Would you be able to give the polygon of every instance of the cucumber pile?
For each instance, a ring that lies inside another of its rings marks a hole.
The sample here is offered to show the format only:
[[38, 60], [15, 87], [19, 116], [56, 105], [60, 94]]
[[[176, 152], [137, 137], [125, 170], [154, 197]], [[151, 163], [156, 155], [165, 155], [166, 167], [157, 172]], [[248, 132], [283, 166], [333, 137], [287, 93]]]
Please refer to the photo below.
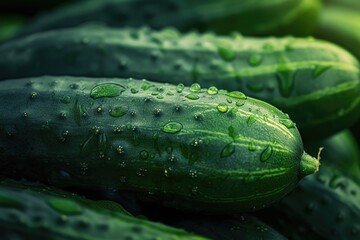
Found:
[[0, 223], [1, 239], [72, 239], [77, 240], [126, 239], [360, 239], [360, 231], [360, 77], [358, 35], [353, 19], [360, 19], [360, 5], [354, 0], [268, 0], [264, 1], [244, 0], [103, 0], [47, 1], [33, 0], [25, 2], [28, 10], [14, 8], [18, 1], [6, 1], [0, 4], [0, 13], [22, 20], [0, 22]]

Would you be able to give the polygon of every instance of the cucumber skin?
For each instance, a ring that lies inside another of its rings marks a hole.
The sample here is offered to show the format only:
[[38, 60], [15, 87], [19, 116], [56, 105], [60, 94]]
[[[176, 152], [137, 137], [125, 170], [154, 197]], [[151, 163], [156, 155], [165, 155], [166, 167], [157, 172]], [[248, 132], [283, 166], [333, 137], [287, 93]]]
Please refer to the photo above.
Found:
[[[289, 114], [296, 123], [304, 139], [320, 139], [333, 134], [351, 125], [360, 117], [360, 84], [358, 62], [352, 55], [338, 47], [326, 42], [310, 39], [278, 38], [243, 38], [237, 34], [232, 37], [223, 37], [206, 34], [201, 35], [194, 33], [182, 35], [171, 29], [160, 31], [151, 31], [145, 28], [139, 30], [130, 28], [121, 30], [95, 27], [85, 27], [33, 35], [18, 41], [11, 42], [0, 47], [0, 70], [0, 79], [5, 79], [46, 75], [73, 75], [95, 77], [131, 77], [162, 82], [183, 83], [187, 85], [197, 82], [206, 88], [213, 85], [223, 89], [241, 91], [250, 96], [266, 101]], [[250, 61], [255, 61], [255, 65], [250, 65]]]
[[321, 153], [322, 162], [323, 162], [335, 165], [337, 169], [339, 169], [346, 174], [359, 181], [360, 183], [360, 150], [357, 142], [354, 136], [350, 130], [346, 129], [328, 138], [314, 142], [304, 143], [304, 147], [311, 155], [315, 156], [319, 150], [320, 147], [325, 147]]
[[[31, 183], [22, 183], [4, 179], [0, 183], [0, 199], [5, 201], [0, 201], [0, 230], [2, 234], [2, 239], [6, 240], [17, 239], [48, 239], [61, 240], [70, 239], [78, 240], [103, 239], [154, 239], [158, 237], [162, 239], [207, 239], [179, 229], [137, 218], [130, 215], [126, 212], [107, 209], [103, 208], [103, 204], [98, 205], [100, 201], [91, 201], [76, 195], [53, 188]], [[61, 209], [62, 204], [66, 200], [65, 211]], [[61, 204], [59, 205], [52, 205], [55, 201]], [[121, 205], [117, 208], [121, 209]]]
[[[281, 232], [290, 239], [351, 239], [358, 239], [360, 232], [360, 200], [359, 202], [360, 187], [359, 182], [347, 176], [335, 166], [323, 163], [318, 173], [304, 178], [295, 190], [282, 199], [280, 203], [261, 212], [260, 218]], [[275, 216], [276, 214], [277, 218], [269, 217]]]
[[195, 29], [202, 31], [206, 31], [211, 30], [219, 33], [226, 34], [236, 30], [248, 35], [261, 35], [288, 34], [306, 36], [313, 32], [319, 16], [321, 4], [320, 0], [295, 0], [291, 1], [283, 0], [258, 2], [250, 0], [239, 1], [233, 0], [222, 1], [210, 0], [205, 1], [201, 0], [158, 0], [154, 1], [146, 0], [110, 0], [102, 1], [95, 0], [80, 2], [40, 15], [27, 25], [17, 36], [28, 35], [37, 32], [55, 29], [72, 27], [89, 22], [99, 22], [112, 27], [122, 27], [127, 26], [138, 27], [144, 24], [144, 22], [153, 28], [158, 29], [169, 26], [173, 26], [183, 31], [187, 31]]
[[[288, 128], [280, 122], [289, 121], [288, 116], [265, 102], [250, 98], [246, 99], [244, 105], [236, 108], [235, 103], [244, 101], [227, 96], [226, 90], [214, 95], [209, 95], [204, 88], [200, 93], [190, 91], [187, 87], [179, 94], [175, 85], [155, 83], [130, 79], [97, 79], [74, 77], [46, 77], [1, 81], [0, 86], [1, 111], [8, 114], [0, 119], [1, 139], [0, 174], [38, 179], [59, 187], [75, 187], [94, 190], [120, 190], [138, 193], [140, 197], [161, 202], [167, 205], [179, 208], [222, 213], [255, 210], [266, 206], [278, 200], [294, 188], [297, 183], [304, 175], [301, 160], [304, 154], [301, 138], [295, 126]], [[124, 85], [126, 90], [118, 97], [93, 99], [89, 94], [93, 87], [107, 83]], [[109, 111], [120, 109], [129, 109], [124, 116], [118, 118], [109, 116]], [[227, 103], [229, 110], [225, 113], [217, 111], [220, 103]], [[197, 101], [186, 98], [195, 94], [200, 97]], [[178, 133], [168, 133], [175, 129], [179, 130], [180, 123], [182, 127]]]

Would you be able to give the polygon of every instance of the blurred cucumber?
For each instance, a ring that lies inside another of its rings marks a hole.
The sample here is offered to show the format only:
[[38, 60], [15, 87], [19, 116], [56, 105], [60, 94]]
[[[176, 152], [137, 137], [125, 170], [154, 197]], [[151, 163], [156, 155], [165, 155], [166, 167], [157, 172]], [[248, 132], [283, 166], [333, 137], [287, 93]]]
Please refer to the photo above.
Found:
[[325, 147], [321, 154], [322, 163], [327, 163], [334, 164], [338, 168], [355, 178], [360, 180], [360, 152], [358, 144], [355, 138], [352, 133], [348, 130], [344, 130], [328, 138], [318, 141], [309, 143], [305, 143], [305, 148], [308, 152], [314, 156], [316, 156], [318, 151], [320, 147]]
[[25, 17], [18, 15], [0, 15], [0, 43], [10, 38], [20, 30], [23, 25], [25, 21]]
[[248, 35], [290, 34], [303, 36], [311, 34], [316, 26], [321, 6], [321, 0], [265, 0], [261, 1], [247, 0], [224, 0], [220, 1], [216, 0], [106, 0], [100, 1], [96, 0], [79, 2], [47, 12], [39, 16], [29, 23], [17, 36], [22, 36], [37, 32], [60, 28], [73, 27], [89, 21], [102, 22], [109, 26], [116, 27], [121, 27], [128, 26], [137, 27], [147, 24], [152, 28], [159, 29], [168, 26], [176, 27], [180, 30], [185, 31], [196, 29], [202, 31], [212, 30], [218, 33], [226, 34], [236, 30]]

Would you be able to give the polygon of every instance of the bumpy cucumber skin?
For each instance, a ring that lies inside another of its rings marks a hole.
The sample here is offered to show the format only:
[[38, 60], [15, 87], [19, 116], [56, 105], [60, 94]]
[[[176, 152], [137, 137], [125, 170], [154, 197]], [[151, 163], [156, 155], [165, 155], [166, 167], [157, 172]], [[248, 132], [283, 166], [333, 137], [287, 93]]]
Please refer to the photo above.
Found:
[[360, 234], [360, 203], [359, 199], [360, 189], [360, 185], [355, 181], [345, 175], [329, 164], [322, 164], [318, 173], [307, 177], [302, 180], [294, 191], [282, 199], [280, 203], [270, 209], [265, 210], [266, 220], [290, 239], [358, 239]]
[[97, 202], [85, 199], [75, 195], [44, 186], [29, 184], [21, 184], [17, 182], [6, 180], [1, 180], [0, 185], [0, 228], [3, 240], [22, 239], [44, 239], [67, 240], [116, 239], [154, 239], [158, 238], [165, 239], [207, 239], [169, 226], [133, 217], [122, 211], [110, 211], [109, 209], [96, 207]]
[[102, 1], [95, 0], [79, 2], [42, 15], [37, 18], [28, 24], [17, 36], [22, 36], [37, 32], [61, 28], [73, 27], [88, 22], [99, 22], [112, 27], [122, 27], [127, 26], [138, 27], [144, 24], [144, 22], [153, 28], [158, 29], [169, 26], [172, 26], [184, 31], [195, 29], [202, 31], [206, 31], [211, 30], [220, 33], [229, 33], [235, 30], [250, 35], [271, 35], [279, 33], [284, 33], [305, 36], [310, 34], [316, 25], [320, 10], [320, 0], [292, 0], [294, 1], [281, 0], [261, 1], [245, 0], [241, 1], [233, 0], [218, 1], [214, 0], [158, 0], [154, 1], [146, 0], [104, 0]]
[[[194, 86], [190, 88], [172, 85], [129, 79], [96, 79], [76, 77], [40, 77], [26, 79], [2, 81], [0, 86], [1, 111], [7, 114], [0, 117], [1, 139], [1, 173], [20, 176], [47, 181], [56, 186], [80, 187], [86, 189], [111, 190], [116, 189], [134, 192], [145, 198], [154, 199], [170, 206], [210, 212], [230, 212], [255, 210], [266, 206], [276, 201], [292, 190], [307, 170], [301, 138], [297, 129], [287, 115], [267, 103], [251, 98], [244, 99], [243, 95], [219, 90], [215, 92]], [[109, 95], [123, 91], [121, 95], [114, 97], [97, 97], [105, 92]]]
[[62, 30], [33, 35], [18, 41], [11, 42], [0, 47], [0, 79], [47, 75], [72, 75], [96, 77], [129, 77], [142, 78], [162, 82], [183, 83], [187, 85], [197, 82], [206, 88], [214, 85], [220, 88], [230, 90], [239, 90], [250, 96], [266, 101], [289, 114], [296, 123], [304, 139], [313, 139], [328, 136], [351, 125], [360, 117], [360, 85], [358, 63], [354, 57], [344, 50], [330, 43], [312, 39], [280, 38], [243, 38], [236, 34], [232, 37], [223, 37], [206, 34], [201, 35], [194, 33], [180, 35], [176, 30], [151, 31], [145, 28], [139, 30], [130, 28], [121, 30], [95, 27], [85, 27], [76, 29]]
[[318, 151], [320, 147], [325, 147], [321, 154], [322, 163], [328, 163], [333, 164], [339, 169], [345, 173], [360, 181], [360, 150], [357, 142], [350, 130], [344, 130], [326, 139], [313, 142], [304, 143], [304, 147], [308, 152], [314, 156], [316, 156]]

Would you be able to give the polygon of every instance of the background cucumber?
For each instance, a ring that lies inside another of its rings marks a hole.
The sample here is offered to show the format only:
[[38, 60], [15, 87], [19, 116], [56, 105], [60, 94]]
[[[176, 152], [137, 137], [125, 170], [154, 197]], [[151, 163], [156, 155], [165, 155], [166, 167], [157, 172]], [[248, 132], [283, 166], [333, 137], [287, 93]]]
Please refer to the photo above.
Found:
[[[53, 188], [27, 183], [22, 184], [9, 180], [2, 179], [0, 183], [0, 229], [3, 240], [26, 239], [82, 240], [101, 239], [155, 239], [159, 238], [164, 239], [207, 239], [184, 231], [158, 223], [136, 218], [121, 210], [119, 205], [115, 211], [113, 207], [107, 210], [104, 204], [82, 198], [73, 194], [67, 193]], [[117, 204], [111, 203], [112, 206]]]
[[0, 47], [0, 79], [45, 75], [73, 75], [97, 77], [132, 77], [163, 82], [182, 83], [189, 85], [196, 82], [206, 87], [214, 86], [229, 90], [239, 90], [250, 96], [266, 101], [292, 116], [304, 138], [313, 139], [328, 136], [349, 126], [360, 117], [360, 88], [358, 62], [352, 55], [333, 44], [314, 39], [286, 38], [244, 38], [236, 34], [232, 37], [223, 37], [206, 34], [191, 33], [183, 35], [172, 29], [154, 31], [144, 28], [139, 30], [130, 28], [121, 30], [95, 27], [85, 27], [37, 34], [20, 40], [11, 42]]
[[221, 213], [254, 210], [265, 207], [291, 191], [302, 177], [317, 171], [319, 162], [304, 152], [299, 132], [287, 115], [267, 103], [247, 97], [241, 92], [228, 92], [214, 88], [202, 89], [197, 83], [189, 87], [129, 79], [95, 79], [80, 77], [39, 77], [39, 78], [0, 81], [1, 111], [7, 114], [0, 117], [1, 140], [0, 157], [0, 170], [2, 174], [46, 181], [53, 185], [96, 190], [125, 190], [136, 193], [141, 197], [158, 201], [170, 206], [195, 210]]
[[41, 15], [28, 24], [17, 36], [22, 36], [37, 32], [60, 28], [73, 27], [89, 21], [94, 22], [101, 22], [109, 26], [116, 27], [121, 27], [128, 26], [137, 27], [141, 26], [145, 23], [151, 27], [157, 29], [169, 26], [172, 26], [184, 31], [195, 29], [203, 31], [212, 30], [221, 33], [228, 33], [235, 30], [240, 31], [245, 34], [257, 34], [264, 35], [269, 34], [284, 33], [304, 36], [312, 33], [316, 25], [319, 14], [321, 3], [319, 0], [294, 0], [290, 1], [284, 0], [271, 0], [261, 1], [245, 0], [241, 1], [233, 0], [225, 0], [221, 1], [213, 0], [152, 0], [106, 0], [100, 1], [96, 0], [79, 2]]
[[[358, 239], [360, 234], [360, 200], [359, 202], [360, 187], [358, 183], [345, 175], [329, 164], [322, 164], [318, 173], [303, 179], [295, 190], [281, 200], [280, 204], [277, 204], [274, 208], [270, 208], [262, 212], [263, 219], [291, 239]], [[277, 215], [277, 218], [272, 217]]]
[[326, 162], [327, 163], [334, 164], [337, 168], [342, 170], [345, 174], [349, 174], [354, 178], [360, 180], [360, 152], [359, 147], [355, 138], [352, 133], [348, 130], [344, 130], [328, 138], [322, 140], [309, 143], [305, 143], [305, 149], [311, 154], [316, 155], [320, 147], [324, 147], [324, 149], [321, 153], [322, 163]]

